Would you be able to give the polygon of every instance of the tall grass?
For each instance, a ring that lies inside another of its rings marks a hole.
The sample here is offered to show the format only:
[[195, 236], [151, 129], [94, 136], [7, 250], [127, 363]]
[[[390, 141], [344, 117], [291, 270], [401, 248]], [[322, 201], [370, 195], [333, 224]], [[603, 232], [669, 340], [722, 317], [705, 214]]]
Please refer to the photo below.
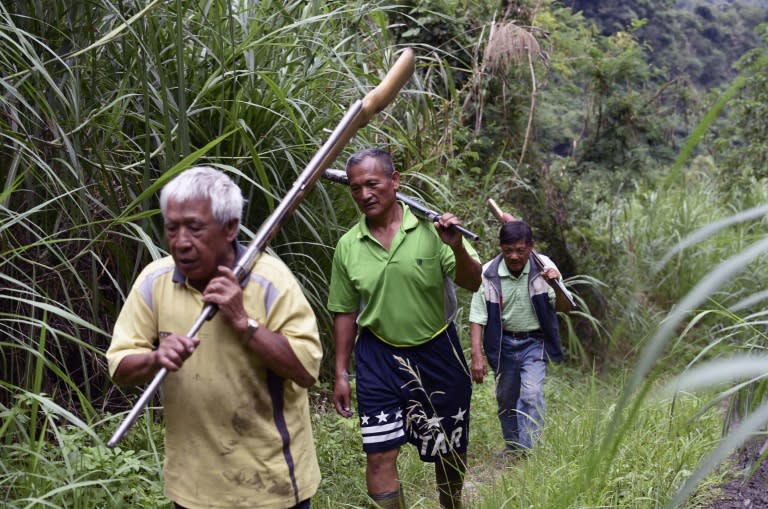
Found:
[[[764, 273], [768, 265], [766, 227], [768, 187], [764, 181], [756, 181], [738, 204], [724, 198], [731, 195], [712, 161], [702, 158], [686, 160], [716, 116], [710, 113], [695, 131], [668, 179], [655, 188], [641, 190], [619, 208], [622, 218], [613, 231], [619, 257], [624, 259], [623, 269], [607, 275], [612, 286], [627, 283], [624, 296], [616, 301], [627, 307], [618, 331], [636, 333], [638, 357], [634, 358], [630, 376], [617, 403], [617, 412], [599, 444], [599, 459], [594, 460], [596, 479], [603, 480], [620, 459], [619, 451], [622, 444], [632, 439], [634, 426], [642, 417], [642, 409], [658, 385], [667, 385], [669, 394], [685, 395], [689, 390], [709, 394], [702, 409], [720, 408], [725, 401], [729, 409], [719, 421], [723, 439], [709, 449], [702, 450], [696, 465], [673, 492], [654, 502], [654, 506], [677, 507], [686, 503], [704, 478], [726, 460], [729, 454], [746, 442], [760, 438], [768, 423], [768, 409], [765, 398], [766, 339], [763, 307], [764, 295], [762, 280], [754, 275]], [[731, 97], [746, 80], [742, 76], [722, 96]], [[581, 490], [594, 484], [583, 482], [577, 485]], [[714, 111], [724, 106], [721, 99]], [[607, 218], [616, 212], [605, 210]], [[621, 328], [634, 320], [630, 327]]]
[[[546, 509], [601, 507], [661, 508], [686, 480], [701, 458], [715, 447], [720, 436], [721, 413], [717, 408], [707, 407], [707, 398], [686, 394], [677, 398], [661, 393], [645, 399], [626, 429], [623, 440], [612, 457], [607, 457], [601, 443], [604, 437], [611, 434], [612, 423], [620, 409], [616, 403], [627, 380], [619, 372], [604, 380], [586, 376], [581, 370], [565, 367], [551, 368], [546, 383], [547, 415], [541, 443], [524, 459], [504, 459], [499, 453], [505, 448], [498, 420], [492, 378], [474, 388], [468, 466], [464, 494], [468, 507], [493, 509], [519, 507]], [[331, 412], [316, 414], [316, 436], [324, 482], [312, 505], [319, 508], [366, 507], [364, 476], [365, 463], [356, 422], [343, 419]], [[401, 452], [399, 463], [408, 508], [437, 508], [432, 468], [420, 462], [410, 447]], [[708, 476], [700, 483], [697, 493], [686, 501], [685, 507], [696, 507], [713, 497], [717, 484], [728, 471], [722, 470]]]
[[[506, 461], [497, 454], [504, 446], [496, 413], [495, 395], [491, 378], [473, 392], [468, 471], [465, 486], [465, 500], [471, 508], [530, 507], [553, 509], [593, 507], [620, 507], [649, 508], [663, 506], [695, 468], [700, 458], [715, 447], [720, 436], [721, 414], [717, 408], [707, 407], [707, 399], [688, 394], [675, 399], [664, 393], [645, 399], [627, 428], [613, 458], [606, 458], [600, 441], [611, 433], [612, 420], [620, 410], [616, 403], [626, 381], [619, 373], [604, 381], [592, 376], [587, 383], [580, 369], [551, 368], [545, 387], [547, 398], [547, 421], [540, 445], [525, 459]], [[33, 456], [26, 447], [14, 447], [4, 459], [5, 485], [28, 489], [33, 484], [42, 488], [37, 495], [9, 500], [21, 507], [44, 500], [54, 507], [168, 507], [161, 495], [162, 426], [143, 417], [118, 450], [108, 449], [91, 437], [87, 428], [60, 421], [56, 427], [54, 444], [44, 440]], [[316, 401], [313, 423], [324, 483], [313, 500], [313, 508], [367, 507], [364, 473], [365, 463], [357, 420], [341, 419], [326, 402]], [[404, 448], [398, 464], [409, 508], [437, 508], [432, 466], [422, 463], [413, 448]], [[683, 507], [694, 507], [712, 497], [717, 482], [726, 474], [725, 470], [709, 475]], [[9, 469], [19, 455], [31, 463], [26, 469]], [[51, 411], [50, 421], [57, 421]]]
[[[1, 359], [6, 380], [30, 388], [30, 351], [46, 352], [83, 391], [100, 388], [88, 397], [99, 406], [99, 395], [108, 394], [100, 352], [106, 346], [111, 326], [129, 285], [146, 262], [165, 254], [155, 198], [162, 182], [187, 166], [205, 162], [221, 167], [241, 183], [248, 199], [242, 238], [244, 242], [273, 209], [349, 105], [376, 84], [397, 55], [387, 40], [385, 11], [343, 2], [207, 2], [150, 2], [143, 7], [122, 2], [85, 4], [22, 2], [0, 7], [0, 32], [3, 36], [0, 131], [0, 165], [6, 185], [0, 200], [0, 222], [3, 301], [0, 305], [8, 344]], [[319, 187], [275, 238], [271, 248], [291, 265], [315, 308], [322, 311], [326, 292], [330, 246], [350, 216], [337, 220], [335, 200], [342, 192]], [[386, 111], [360, 132], [356, 143], [396, 144], [410, 136], [402, 129], [418, 130], [420, 121], [431, 122], [428, 109], [406, 102], [392, 107], [408, 112], [416, 123], [406, 127], [390, 121]], [[61, 383], [60, 377], [46, 375], [42, 383]], [[328, 329], [327, 315], [320, 313], [324, 330]], [[8, 404], [7, 391], [0, 398]]]
[[[476, 508], [520, 507], [557, 508], [612, 507], [650, 508], [660, 507], [682, 483], [697, 463], [699, 457], [712, 449], [719, 436], [720, 415], [715, 408], [699, 415], [706, 400], [688, 395], [675, 401], [669, 397], [648, 398], [628, 425], [624, 439], [617, 448], [612, 458], [607, 457], [601, 443], [603, 437], [611, 434], [612, 421], [621, 410], [615, 403], [625, 382], [618, 373], [604, 382], [591, 377], [588, 383], [578, 383], [583, 374], [567, 370], [551, 370], [546, 387], [548, 400], [547, 422], [541, 445], [526, 458], [506, 465], [501, 476], [493, 483], [479, 488], [483, 498]], [[711, 488], [721, 477], [716, 475], [708, 478], [700, 488], [699, 496], [688, 500], [685, 507], [695, 507], [711, 493]]]
[[[116, 451], [103, 446], [132, 398], [112, 386], [102, 357], [114, 318], [131, 283], [147, 261], [165, 255], [155, 196], [164, 181], [190, 165], [205, 162], [231, 173], [246, 191], [248, 200], [242, 237], [245, 242], [274, 207], [349, 105], [376, 84], [396, 55], [396, 42], [390, 38], [388, 15], [396, 6], [340, 2], [209, 1], [85, 2], [22, 0], [0, 6], [0, 177], [0, 416], [0, 493], [8, 507], [166, 507], [161, 491], [162, 428], [154, 408], [145, 413]], [[763, 359], [727, 357], [734, 351], [751, 354], [765, 350], [764, 292], [759, 275], [765, 273], [765, 183], [736, 203], [723, 201], [715, 164], [705, 158], [690, 160], [690, 144], [663, 188], [647, 187], [596, 208], [592, 222], [616, 264], [589, 266], [590, 252], [582, 253], [585, 272], [600, 276], [613, 323], [593, 323], [619, 344], [635, 343], [627, 358], [627, 375], [604, 384], [589, 374], [554, 368], [548, 381], [549, 414], [544, 442], [527, 461], [507, 467], [492, 462], [500, 440], [489, 383], [475, 392], [468, 497], [476, 507], [551, 507], [692, 505], [715, 477], [709, 477], [728, 452], [765, 427]], [[371, 144], [397, 148], [410, 192], [448, 204], [457, 155], [468, 160], [455, 106], [461, 103], [453, 72], [436, 49], [423, 45], [416, 75], [396, 103], [359, 133], [348, 150]], [[327, 351], [331, 342], [327, 313], [323, 313], [331, 246], [355, 215], [344, 189], [319, 184], [270, 246], [289, 263], [318, 312]], [[364, 506], [363, 455], [354, 446], [359, 436], [355, 421], [341, 419], [323, 405], [323, 386], [316, 395], [316, 436], [325, 480], [316, 501], [317, 507]], [[401, 471], [412, 506], [433, 507], [432, 473], [409, 449], [401, 456]], [[502, 191], [495, 168], [509, 169], [501, 157], [476, 189], [470, 172], [457, 183], [486, 196]], [[481, 212], [468, 216], [469, 226], [484, 233], [494, 230]], [[719, 428], [741, 423], [717, 448]], [[726, 422], [718, 421], [722, 401], [730, 403]], [[711, 367], [715, 389], [698, 375]], [[701, 397], [673, 391], [682, 387], [703, 392]], [[653, 390], [668, 383], [676, 397]], [[708, 125], [706, 121], [691, 140], [695, 145]], [[572, 283], [596, 284], [588, 275]], [[687, 375], [671, 382], [670, 373]]]
[[[105, 450], [102, 442], [120, 415], [102, 421], [102, 415], [129, 407], [132, 399], [108, 381], [103, 356], [115, 317], [133, 280], [146, 262], [165, 255], [156, 197], [163, 182], [192, 164], [213, 164], [234, 176], [247, 196], [242, 238], [246, 243], [354, 101], [376, 86], [399, 54], [388, 34], [388, 5], [340, 2], [207, 1], [202, 2], [151, 0], [143, 3], [103, 0], [88, 2], [22, 0], [0, 5], [0, 176], [4, 184], [0, 198], [0, 409], [4, 419], [0, 431], [0, 492], [10, 506], [91, 507], [151, 507], [160, 504], [158, 467], [161, 448], [153, 411], [134, 427], [137, 436], [116, 453]], [[353, 210], [336, 204], [346, 191], [319, 184], [284, 226], [269, 248], [289, 264], [318, 313], [327, 351], [331, 342], [329, 319], [324, 310], [332, 243], [353, 219]], [[435, 121], [431, 107], [445, 100], [430, 92], [433, 81], [445, 78], [429, 58], [420, 65], [420, 74], [388, 109], [362, 128], [348, 150], [372, 143], [397, 148]], [[146, 476], [149, 492], [134, 485]], [[434, 151], [426, 142], [420, 149]]]

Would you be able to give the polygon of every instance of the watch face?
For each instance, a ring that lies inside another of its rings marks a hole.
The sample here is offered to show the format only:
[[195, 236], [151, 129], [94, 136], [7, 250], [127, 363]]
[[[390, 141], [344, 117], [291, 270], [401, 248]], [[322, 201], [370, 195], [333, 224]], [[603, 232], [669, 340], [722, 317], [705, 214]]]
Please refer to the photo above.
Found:
[[243, 344], [247, 344], [250, 339], [255, 331], [259, 328], [259, 324], [256, 320], [252, 318], [248, 318], [247, 323], [247, 329], [244, 334], [241, 340]]

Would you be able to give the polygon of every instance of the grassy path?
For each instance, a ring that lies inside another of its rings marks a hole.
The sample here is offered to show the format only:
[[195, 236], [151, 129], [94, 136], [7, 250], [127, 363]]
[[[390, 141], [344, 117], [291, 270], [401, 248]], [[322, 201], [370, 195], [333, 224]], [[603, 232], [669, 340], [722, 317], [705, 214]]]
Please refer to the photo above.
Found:
[[[686, 394], [675, 398], [656, 396], [653, 391], [630, 417], [616, 409], [623, 382], [619, 375], [602, 381], [567, 367], [552, 367], [546, 385], [547, 418], [542, 441], [525, 459], [504, 462], [498, 455], [503, 445], [497, 418], [492, 379], [474, 388], [468, 469], [465, 485], [465, 500], [467, 509], [531, 508], [536, 509], [639, 508], [662, 508], [719, 440], [722, 420], [720, 407], [706, 405], [709, 399]], [[25, 424], [24, 417], [38, 400], [22, 399], [4, 415], [9, 419], [0, 434], [17, 440], [4, 443], [0, 457], [0, 486], [10, 507], [31, 507], [36, 504], [73, 509], [90, 509], [94, 507], [139, 507], [169, 509], [169, 504], [162, 493], [163, 426], [154, 422], [152, 411], [142, 418], [120, 448], [112, 450], [95, 443], [90, 427], [64, 424], [51, 410], [45, 422], [56, 441], [40, 440], [31, 435], [20, 443]], [[357, 419], [341, 419], [321, 397], [313, 402], [315, 439], [323, 478], [319, 492], [313, 499], [313, 509], [359, 508], [368, 507], [364, 478], [365, 457], [361, 450]], [[405, 447], [400, 455], [399, 468], [409, 508], [438, 509], [432, 466], [421, 463], [413, 447]], [[708, 476], [682, 508], [706, 507], [716, 497], [715, 488], [728, 472], [724, 467], [722, 473]], [[98, 436], [110, 437], [119, 415], [98, 426]]]
[[[547, 421], [542, 443], [526, 458], [507, 462], [498, 456], [502, 444], [491, 380], [474, 387], [468, 473], [465, 484], [465, 500], [468, 507], [483, 509], [506, 507], [550, 509], [611, 507], [638, 508], [661, 507], [695, 468], [700, 458], [713, 448], [719, 438], [721, 417], [714, 408], [697, 415], [705, 402], [689, 394], [676, 399], [649, 397], [631, 421], [612, 430], [611, 425], [622, 385], [620, 377], [604, 382], [567, 368], [553, 367], [547, 379]], [[316, 437], [324, 478], [323, 485], [312, 506], [317, 508], [346, 507], [365, 507], [364, 456], [359, 451], [359, 438], [354, 421], [342, 421], [330, 413], [316, 415]], [[438, 508], [430, 466], [421, 464], [412, 448], [406, 447], [400, 456], [399, 465], [409, 508]], [[721, 479], [713, 475], [685, 505], [692, 508], [712, 495], [712, 487]]]

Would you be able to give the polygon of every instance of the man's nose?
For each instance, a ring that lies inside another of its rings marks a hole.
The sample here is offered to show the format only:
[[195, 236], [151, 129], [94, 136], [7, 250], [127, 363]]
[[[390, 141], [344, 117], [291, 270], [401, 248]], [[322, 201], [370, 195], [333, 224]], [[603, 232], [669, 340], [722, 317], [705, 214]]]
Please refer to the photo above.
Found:
[[175, 247], [180, 248], [185, 248], [191, 245], [190, 238], [191, 240], [191, 234], [187, 228], [181, 227], [178, 231], [174, 239], [174, 243]]

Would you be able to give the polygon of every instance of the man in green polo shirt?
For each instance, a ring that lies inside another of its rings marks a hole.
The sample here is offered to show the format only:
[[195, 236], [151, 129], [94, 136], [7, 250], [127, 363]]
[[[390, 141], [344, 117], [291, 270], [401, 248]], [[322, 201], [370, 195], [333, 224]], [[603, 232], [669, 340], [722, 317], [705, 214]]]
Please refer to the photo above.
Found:
[[354, 348], [356, 368], [356, 392], [364, 452], [367, 457], [366, 479], [369, 496], [384, 509], [405, 507], [397, 470], [397, 458], [401, 446], [407, 442], [415, 444], [423, 461], [434, 462], [441, 507], [460, 509], [468, 439], [471, 378], [452, 319], [456, 311], [455, 284], [472, 291], [479, 287], [481, 266], [476, 252], [452, 226], [460, 223], [452, 214], [445, 214], [434, 223], [417, 218], [406, 205], [399, 203], [396, 198], [400, 176], [393, 166], [390, 154], [380, 149], [367, 149], [350, 156], [346, 167], [352, 196], [363, 216], [338, 242], [333, 261], [328, 308], [334, 315], [334, 334], [336, 347], [334, 401], [338, 413], [346, 417], [352, 417], [349, 366]]
[[[321, 479], [313, 440], [307, 390], [317, 379], [322, 352], [314, 313], [295, 278], [283, 263], [264, 252], [256, 261], [243, 288], [231, 270], [246, 249], [236, 241], [244, 201], [239, 187], [225, 174], [211, 167], [197, 167], [184, 171], [161, 190], [160, 203], [170, 255], [150, 263], [137, 278], [118, 317], [107, 357], [112, 380], [121, 385], [140, 385], [152, 379], [162, 366], [170, 372], [162, 383], [165, 426], [164, 492], [177, 509], [308, 508]], [[184, 336], [207, 303], [216, 304], [218, 312], [202, 325], [196, 338]]]

